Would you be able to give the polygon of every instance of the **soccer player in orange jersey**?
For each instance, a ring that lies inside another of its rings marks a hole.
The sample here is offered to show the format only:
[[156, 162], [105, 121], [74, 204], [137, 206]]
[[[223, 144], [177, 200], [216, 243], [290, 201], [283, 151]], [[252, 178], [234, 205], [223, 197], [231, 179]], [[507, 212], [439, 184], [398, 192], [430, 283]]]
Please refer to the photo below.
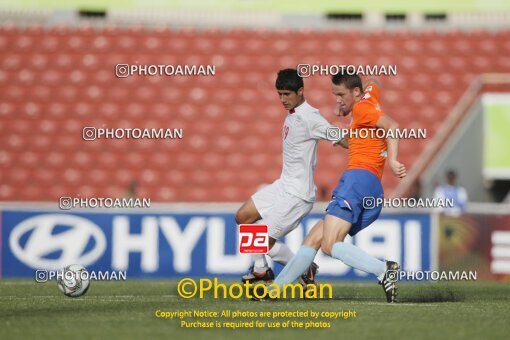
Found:
[[375, 275], [383, 287], [388, 302], [394, 302], [396, 298], [396, 271], [400, 268], [396, 262], [379, 260], [352, 244], [343, 242], [347, 234], [353, 236], [376, 220], [381, 212], [382, 206], [364, 207], [365, 198], [383, 198], [381, 180], [386, 159], [393, 173], [400, 178], [406, 177], [406, 167], [397, 160], [398, 148], [398, 140], [369, 134], [354, 133], [363, 129], [375, 129], [394, 130], [398, 128], [398, 124], [381, 110], [379, 103], [379, 90], [376, 83], [369, 83], [364, 90], [360, 76], [354, 75], [338, 74], [332, 77], [332, 89], [336, 99], [336, 115], [347, 115], [352, 112], [349, 137], [340, 143], [349, 148], [349, 160], [347, 168], [333, 194], [332, 199], [326, 210], [326, 216], [314, 226], [295, 256], [282, 271], [274, 282], [280, 285], [293, 282], [310, 266], [319, 248], [326, 254], [339, 260], [352, 267]]

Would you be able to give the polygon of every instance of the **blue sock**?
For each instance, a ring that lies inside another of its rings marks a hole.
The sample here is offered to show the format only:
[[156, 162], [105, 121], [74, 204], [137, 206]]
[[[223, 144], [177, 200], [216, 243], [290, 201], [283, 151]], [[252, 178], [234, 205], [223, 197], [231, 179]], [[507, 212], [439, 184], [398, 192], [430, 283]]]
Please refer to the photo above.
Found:
[[280, 285], [293, 283], [307, 270], [312, 263], [317, 253], [317, 250], [311, 247], [302, 245], [296, 254], [289, 262], [280, 273], [274, 282], [275, 283]]
[[334, 244], [331, 253], [332, 257], [340, 260], [347, 265], [365, 272], [373, 274], [379, 278], [383, 275], [386, 270], [386, 266], [385, 262], [381, 261], [374, 257], [370, 255], [361, 249], [351, 244], [342, 242], [338, 242]]

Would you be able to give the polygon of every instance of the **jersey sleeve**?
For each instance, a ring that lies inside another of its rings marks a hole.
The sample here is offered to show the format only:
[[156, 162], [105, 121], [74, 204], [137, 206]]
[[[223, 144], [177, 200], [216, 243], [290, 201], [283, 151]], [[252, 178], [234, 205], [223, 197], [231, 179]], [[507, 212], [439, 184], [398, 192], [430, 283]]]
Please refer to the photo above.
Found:
[[328, 122], [323, 116], [318, 113], [312, 115], [308, 122], [308, 126], [310, 137], [313, 139], [328, 139], [328, 129], [336, 128]]
[[367, 85], [363, 93], [361, 100], [355, 105], [354, 110], [357, 112], [353, 116], [359, 126], [371, 127], [375, 127], [378, 120], [383, 114], [383, 113], [380, 107], [379, 100], [380, 95], [378, 87], [375, 83], [371, 83]]
[[364, 94], [369, 93], [371, 98], [372, 98], [377, 102], [379, 102], [380, 98], [380, 92], [378, 87], [376, 83], [369, 83], [366, 87], [364, 91]]

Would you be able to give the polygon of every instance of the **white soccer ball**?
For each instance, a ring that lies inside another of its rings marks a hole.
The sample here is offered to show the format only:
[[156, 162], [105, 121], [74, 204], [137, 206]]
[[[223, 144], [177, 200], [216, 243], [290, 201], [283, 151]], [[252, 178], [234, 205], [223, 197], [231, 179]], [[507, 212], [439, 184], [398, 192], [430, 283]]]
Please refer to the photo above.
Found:
[[65, 267], [62, 272], [62, 275], [59, 276], [57, 282], [59, 288], [66, 296], [73, 297], [77, 297], [81, 296], [85, 294], [89, 287], [90, 280], [89, 279], [89, 275], [85, 267], [80, 265], [74, 264]]

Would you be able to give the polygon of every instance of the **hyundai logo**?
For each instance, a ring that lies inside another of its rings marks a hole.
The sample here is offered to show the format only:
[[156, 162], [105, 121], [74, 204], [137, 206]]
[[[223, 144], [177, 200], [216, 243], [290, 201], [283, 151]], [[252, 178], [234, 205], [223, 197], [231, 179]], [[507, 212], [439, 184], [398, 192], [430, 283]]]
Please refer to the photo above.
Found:
[[[75, 215], [59, 214], [46, 214], [32, 217], [16, 225], [10, 234], [9, 243], [12, 253], [23, 263], [35, 269], [41, 269], [58, 270], [72, 263], [78, 263], [84, 266], [90, 265], [99, 259], [106, 249], [106, 240], [104, 234], [98, 226], [87, 219]], [[62, 232], [55, 232], [55, 226], [67, 227]], [[49, 254], [57, 254], [59, 258], [54, 258]], [[92, 244], [92, 249], [87, 249], [87, 244]]]

